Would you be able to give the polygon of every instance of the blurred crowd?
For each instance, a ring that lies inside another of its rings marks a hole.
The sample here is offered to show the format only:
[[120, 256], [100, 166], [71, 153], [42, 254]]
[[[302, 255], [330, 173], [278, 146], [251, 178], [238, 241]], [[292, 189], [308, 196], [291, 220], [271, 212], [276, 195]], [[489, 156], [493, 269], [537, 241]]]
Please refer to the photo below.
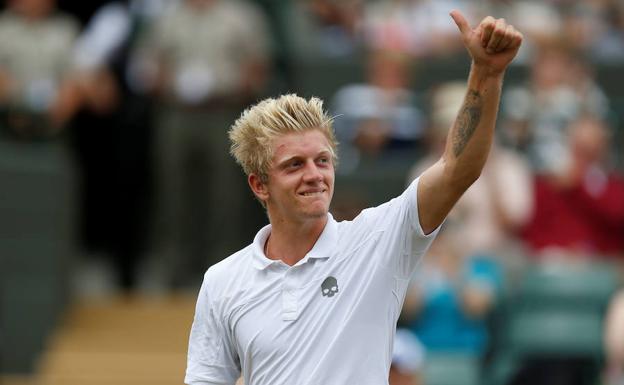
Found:
[[[466, 55], [448, 11], [460, 8], [474, 25], [487, 14], [505, 18], [526, 36], [518, 58], [511, 67], [500, 108], [496, 141], [481, 177], [458, 202], [419, 269], [408, 292], [400, 324], [414, 336], [398, 338], [398, 347], [418, 358], [397, 367], [412, 376], [432, 352], [461, 353], [482, 360], [497, 354], [492, 331], [499, 304], [521, 283], [528, 266], [564, 272], [606, 264], [611, 271], [624, 271], [624, 182], [621, 150], [624, 143], [624, 92], [598, 72], [624, 66], [624, 3], [617, 0], [480, 1], [446, 0], [148, 0], [74, 2], [57, 0], [7, 0], [0, 16], [0, 144], [32, 156], [32, 151], [55, 151], [64, 155], [52, 158], [76, 176], [76, 243], [82, 255], [78, 263], [87, 265], [103, 258], [112, 269], [114, 285], [126, 291], [158, 285], [163, 290], [196, 288], [206, 268], [250, 241], [265, 218], [228, 151], [227, 129], [247, 105], [267, 96], [290, 91], [305, 93], [306, 78], [327, 82], [326, 106], [335, 117], [335, 130], [342, 147], [337, 183], [358, 174], [371, 160], [382, 167], [387, 159], [403, 156], [408, 165], [402, 183], [407, 183], [439, 157], [465, 93]], [[600, 310], [605, 322], [605, 358], [598, 364], [606, 385], [624, 384], [624, 303], [621, 292]], [[582, 374], [569, 382], [543, 377], [544, 368], [556, 372], [562, 363], [543, 362], [522, 372], [525, 383], [582, 383]], [[427, 81], [432, 63], [458, 63], [464, 74]], [[355, 72], [333, 83], [332, 69], [347, 62]], [[359, 202], [353, 213], [367, 205], [379, 202]], [[404, 384], [398, 371], [393, 384]]]

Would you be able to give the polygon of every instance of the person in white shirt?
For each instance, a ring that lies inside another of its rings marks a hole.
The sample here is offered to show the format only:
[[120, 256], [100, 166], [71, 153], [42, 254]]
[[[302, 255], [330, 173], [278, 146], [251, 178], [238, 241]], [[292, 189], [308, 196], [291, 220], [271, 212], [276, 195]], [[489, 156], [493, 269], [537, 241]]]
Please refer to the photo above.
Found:
[[502, 19], [486, 18], [473, 30], [459, 11], [452, 11], [451, 15], [472, 58], [467, 94], [449, 135], [447, 148], [440, 160], [421, 175], [398, 197], [380, 206], [365, 210], [352, 221], [336, 222], [328, 211], [334, 187], [334, 168], [337, 159], [336, 146], [331, 121], [318, 98], [307, 100], [292, 94], [265, 100], [245, 111], [230, 130], [231, 152], [247, 174], [249, 187], [266, 209], [270, 223], [258, 232], [252, 244], [209, 268], [199, 294], [190, 339], [185, 383], [191, 385], [234, 384], [241, 375], [246, 385], [372, 385], [387, 384], [396, 324], [410, 276], [449, 211], [465, 190], [478, 178], [490, 148], [505, 70], [518, 51], [523, 36]]

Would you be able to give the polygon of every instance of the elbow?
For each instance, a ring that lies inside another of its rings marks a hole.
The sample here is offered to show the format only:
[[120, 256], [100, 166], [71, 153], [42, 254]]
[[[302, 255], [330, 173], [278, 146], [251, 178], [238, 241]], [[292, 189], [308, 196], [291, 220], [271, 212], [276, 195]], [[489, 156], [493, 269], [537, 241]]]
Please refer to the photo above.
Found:
[[482, 167], [461, 167], [456, 163], [452, 165], [447, 165], [445, 174], [446, 174], [450, 184], [463, 192], [468, 189], [471, 185], [477, 181], [481, 175]]
[[466, 184], [466, 188], [468, 188], [480, 178], [482, 170], [480, 167], [478, 170], [471, 172], [468, 173], [462, 178], [464, 183]]

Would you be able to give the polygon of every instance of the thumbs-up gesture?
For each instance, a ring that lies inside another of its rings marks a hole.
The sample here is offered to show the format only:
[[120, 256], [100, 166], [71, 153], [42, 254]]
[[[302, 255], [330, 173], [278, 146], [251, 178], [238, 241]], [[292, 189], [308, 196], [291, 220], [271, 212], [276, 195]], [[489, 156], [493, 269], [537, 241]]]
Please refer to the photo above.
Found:
[[485, 17], [477, 27], [471, 28], [467, 21], [461, 12], [457, 10], [453, 10], [450, 14], [458, 27], [464, 44], [472, 58], [475, 65], [483, 67], [493, 74], [499, 74], [503, 72], [516, 55], [523, 39], [523, 35], [519, 32], [511, 25], [507, 24], [504, 19], [496, 19], [490, 16]]

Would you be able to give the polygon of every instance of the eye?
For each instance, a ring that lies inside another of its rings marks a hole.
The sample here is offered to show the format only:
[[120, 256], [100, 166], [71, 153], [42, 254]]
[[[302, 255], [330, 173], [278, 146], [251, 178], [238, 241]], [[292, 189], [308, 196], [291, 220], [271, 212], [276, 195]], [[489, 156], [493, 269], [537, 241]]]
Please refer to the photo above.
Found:
[[294, 160], [289, 163], [288, 163], [287, 167], [291, 169], [297, 168], [301, 166], [302, 165], [302, 161], [300, 160]]
[[321, 164], [325, 165], [330, 163], [330, 158], [328, 157], [322, 157], [317, 160], [317, 161], [320, 165]]

